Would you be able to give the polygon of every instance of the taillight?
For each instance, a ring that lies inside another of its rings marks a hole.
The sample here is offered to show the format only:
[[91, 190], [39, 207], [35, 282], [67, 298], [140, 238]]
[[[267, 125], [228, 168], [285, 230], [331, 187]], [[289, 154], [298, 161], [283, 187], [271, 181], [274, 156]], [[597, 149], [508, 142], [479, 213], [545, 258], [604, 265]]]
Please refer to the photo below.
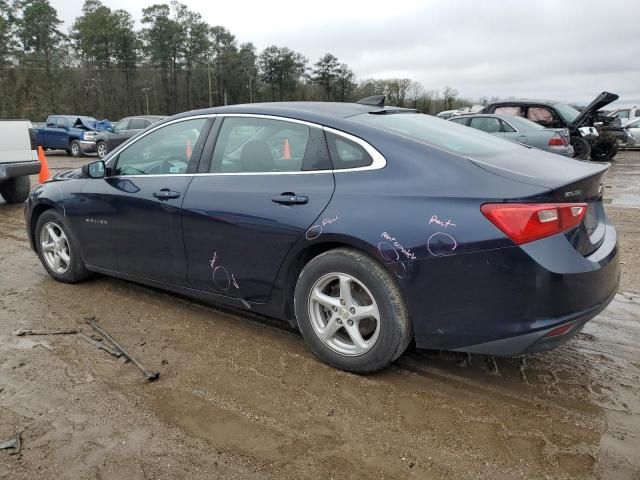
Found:
[[580, 224], [586, 212], [587, 203], [498, 203], [496, 204], [485, 204], [481, 206], [482, 213], [515, 243], [519, 245], [550, 236], [569, 230]]
[[37, 150], [37, 143], [35, 130], [33, 128], [29, 128], [28, 131], [29, 133], [31, 150]]
[[550, 146], [564, 146], [565, 144], [563, 140], [563, 138], [557, 131], [549, 141], [548, 144]]

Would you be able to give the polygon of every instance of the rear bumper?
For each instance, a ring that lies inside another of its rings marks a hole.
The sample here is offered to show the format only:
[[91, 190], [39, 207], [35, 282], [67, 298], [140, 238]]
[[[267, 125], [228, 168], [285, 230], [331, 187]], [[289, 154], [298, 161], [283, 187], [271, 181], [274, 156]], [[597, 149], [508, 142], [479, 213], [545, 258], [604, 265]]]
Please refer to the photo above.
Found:
[[27, 162], [5, 163], [0, 163], [0, 181], [15, 177], [25, 176], [39, 174], [41, 166], [39, 161], [29, 161]]
[[[417, 346], [421, 348], [463, 351], [500, 355], [513, 355], [552, 348], [568, 340], [588, 321], [605, 308], [615, 295], [619, 284], [620, 274], [616, 230], [607, 223], [604, 240], [598, 249], [586, 258], [577, 252], [564, 235], [558, 235], [523, 245], [419, 261], [410, 270], [402, 285], [413, 323]], [[575, 322], [568, 331], [554, 337], [545, 337], [549, 332], [570, 322]]]

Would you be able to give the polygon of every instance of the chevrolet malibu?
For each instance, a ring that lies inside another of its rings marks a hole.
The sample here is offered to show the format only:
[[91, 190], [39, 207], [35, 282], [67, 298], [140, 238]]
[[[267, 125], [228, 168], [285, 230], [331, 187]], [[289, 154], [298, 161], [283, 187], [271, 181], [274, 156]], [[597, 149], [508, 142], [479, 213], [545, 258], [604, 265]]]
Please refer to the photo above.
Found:
[[370, 98], [357, 103], [287, 103], [228, 106], [184, 113], [165, 119], [118, 147], [104, 159], [56, 176], [32, 190], [25, 212], [29, 237], [47, 272], [58, 281], [72, 283], [100, 273], [277, 318], [298, 328], [314, 355], [337, 368], [361, 373], [379, 370], [396, 360], [413, 341], [417, 347], [510, 356], [553, 348], [568, 340], [611, 302], [619, 283], [617, 236], [602, 207], [602, 183], [608, 165], [577, 161], [537, 150], [410, 110], [385, 106], [383, 98]]

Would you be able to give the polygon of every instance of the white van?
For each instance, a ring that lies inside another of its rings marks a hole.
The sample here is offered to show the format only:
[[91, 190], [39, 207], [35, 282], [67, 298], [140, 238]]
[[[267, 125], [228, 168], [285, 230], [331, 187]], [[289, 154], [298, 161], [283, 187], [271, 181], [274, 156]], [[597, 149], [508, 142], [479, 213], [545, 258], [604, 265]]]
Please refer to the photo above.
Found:
[[40, 164], [38, 160], [35, 133], [32, 129], [31, 121], [26, 120], [0, 120], [0, 194], [7, 203], [20, 203], [26, 200], [30, 191], [30, 183], [29, 176], [40, 173]]

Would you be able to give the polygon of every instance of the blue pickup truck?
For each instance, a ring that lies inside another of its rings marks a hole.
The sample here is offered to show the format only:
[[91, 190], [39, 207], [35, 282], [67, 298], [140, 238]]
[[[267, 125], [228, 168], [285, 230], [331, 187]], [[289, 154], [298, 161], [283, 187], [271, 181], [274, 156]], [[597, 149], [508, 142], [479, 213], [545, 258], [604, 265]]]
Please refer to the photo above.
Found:
[[76, 157], [95, 151], [95, 138], [98, 132], [106, 130], [111, 130], [112, 126], [108, 120], [103, 120], [99, 121], [92, 117], [72, 115], [49, 115], [44, 126], [34, 129], [36, 136], [37, 145], [41, 146], [45, 149], [61, 149], [66, 150], [68, 154]]

